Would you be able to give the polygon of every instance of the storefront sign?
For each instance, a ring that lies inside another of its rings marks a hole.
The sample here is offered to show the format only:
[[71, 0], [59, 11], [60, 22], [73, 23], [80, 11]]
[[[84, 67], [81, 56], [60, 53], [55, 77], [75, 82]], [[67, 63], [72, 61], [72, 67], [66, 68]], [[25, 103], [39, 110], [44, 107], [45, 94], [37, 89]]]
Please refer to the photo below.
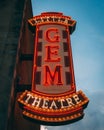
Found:
[[33, 69], [32, 84], [31, 91], [27, 91], [27, 90], [22, 94], [18, 100], [23, 106], [23, 114], [29, 118], [37, 120], [41, 122], [45, 122], [47, 124], [58, 125], [62, 124], [69, 123], [83, 117], [83, 110], [87, 105], [89, 100], [88, 99], [83, 93], [84, 92], [80, 91], [76, 92], [76, 88], [74, 76], [74, 70], [73, 66], [72, 53], [70, 39], [70, 34], [75, 30], [76, 22], [69, 17], [65, 16], [64, 17], [62, 13], [51, 12], [47, 12], [49, 13], [42, 13], [41, 15], [33, 17], [33, 18], [28, 21], [31, 31], [35, 33], [35, 39], [34, 58]]

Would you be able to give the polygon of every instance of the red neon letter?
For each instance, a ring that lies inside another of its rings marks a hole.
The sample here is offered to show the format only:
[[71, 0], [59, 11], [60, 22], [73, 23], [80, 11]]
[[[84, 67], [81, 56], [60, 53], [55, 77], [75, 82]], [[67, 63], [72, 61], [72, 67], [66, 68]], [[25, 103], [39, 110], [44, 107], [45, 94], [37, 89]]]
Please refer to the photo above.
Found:
[[62, 80], [61, 67], [60, 65], [57, 65], [55, 68], [54, 72], [51, 71], [49, 67], [49, 66], [46, 65], [45, 67], [44, 65], [45, 71], [44, 84], [47, 85], [51, 85], [49, 84], [53, 85], [55, 84], [58, 85], [63, 85]]
[[[48, 62], [59, 62], [60, 61], [60, 57], [54, 57], [58, 55], [58, 52], [59, 46], [45, 46], [46, 48], [46, 57], [45, 61]], [[53, 56], [53, 57], [52, 58], [52, 56]]]
[[50, 29], [46, 30], [46, 40], [51, 43], [59, 42], [60, 40], [59, 32], [57, 28], [48, 28]]

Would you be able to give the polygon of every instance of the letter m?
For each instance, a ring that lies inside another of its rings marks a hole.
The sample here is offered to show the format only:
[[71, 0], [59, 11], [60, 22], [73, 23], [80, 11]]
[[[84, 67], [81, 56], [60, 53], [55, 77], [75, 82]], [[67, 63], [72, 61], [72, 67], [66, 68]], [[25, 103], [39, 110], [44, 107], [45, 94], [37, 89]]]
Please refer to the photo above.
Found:
[[61, 66], [59, 65], [56, 66], [53, 72], [53, 70], [50, 70], [49, 66], [45, 65], [47, 66], [43, 66], [45, 67], [44, 72], [45, 73], [44, 78], [44, 85], [47, 85], [45, 86], [50, 85], [63, 85], [62, 80]]

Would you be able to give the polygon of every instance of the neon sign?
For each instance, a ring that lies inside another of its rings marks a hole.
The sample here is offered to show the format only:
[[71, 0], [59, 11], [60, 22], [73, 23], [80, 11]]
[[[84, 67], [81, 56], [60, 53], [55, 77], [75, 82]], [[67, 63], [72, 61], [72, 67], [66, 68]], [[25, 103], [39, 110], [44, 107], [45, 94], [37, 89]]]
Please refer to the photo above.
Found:
[[28, 21], [30, 29], [32, 32], [36, 32], [35, 40], [34, 57], [33, 69], [32, 84], [31, 91], [27, 91], [27, 90], [22, 94], [18, 100], [21, 105], [22, 103], [23, 109], [23, 114], [28, 117], [32, 119], [34, 119], [46, 124], [58, 125], [72, 122], [73, 121], [83, 117], [83, 110], [87, 105], [89, 101], [87, 97], [85, 95], [81, 90], [77, 92], [76, 91], [76, 87], [74, 75], [74, 70], [73, 66], [72, 55], [70, 39], [70, 35], [74, 30], [76, 25], [76, 21], [72, 20], [71, 17], [63, 16], [63, 14], [61, 13], [53, 12], [50, 12], [46, 13], [42, 13], [41, 15], [33, 17], [33, 18]]

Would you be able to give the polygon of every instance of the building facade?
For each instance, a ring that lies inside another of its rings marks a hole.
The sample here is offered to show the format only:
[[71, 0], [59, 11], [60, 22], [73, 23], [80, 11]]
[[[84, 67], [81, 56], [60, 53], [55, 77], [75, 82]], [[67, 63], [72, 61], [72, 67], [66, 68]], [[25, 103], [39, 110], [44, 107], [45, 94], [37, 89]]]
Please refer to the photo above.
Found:
[[22, 114], [21, 113], [21, 109], [19, 108], [19, 104], [17, 103], [17, 99], [21, 92], [25, 89], [30, 89], [31, 81], [32, 62], [33, 46], [33, 37], [34, 37], [28, 28], [27, 21], [29, 18], [33, 17], [32, 11], [31, 0], [24, 0], [20, 1], [16, 0], [9, 1], [11, 0], [1, 0], [0, 3], [0, 18], [1, 16], [0, 25], [0, 75], [1, 73], [0, 80], [1, 87], [0, 92], [0, 129], [11, 130], [24, 130], [22, 129], [29, 130], [35, 130], [33, 129], [39, 130], [40, 126], [32, 122], [30, 122], [23, 118]]

